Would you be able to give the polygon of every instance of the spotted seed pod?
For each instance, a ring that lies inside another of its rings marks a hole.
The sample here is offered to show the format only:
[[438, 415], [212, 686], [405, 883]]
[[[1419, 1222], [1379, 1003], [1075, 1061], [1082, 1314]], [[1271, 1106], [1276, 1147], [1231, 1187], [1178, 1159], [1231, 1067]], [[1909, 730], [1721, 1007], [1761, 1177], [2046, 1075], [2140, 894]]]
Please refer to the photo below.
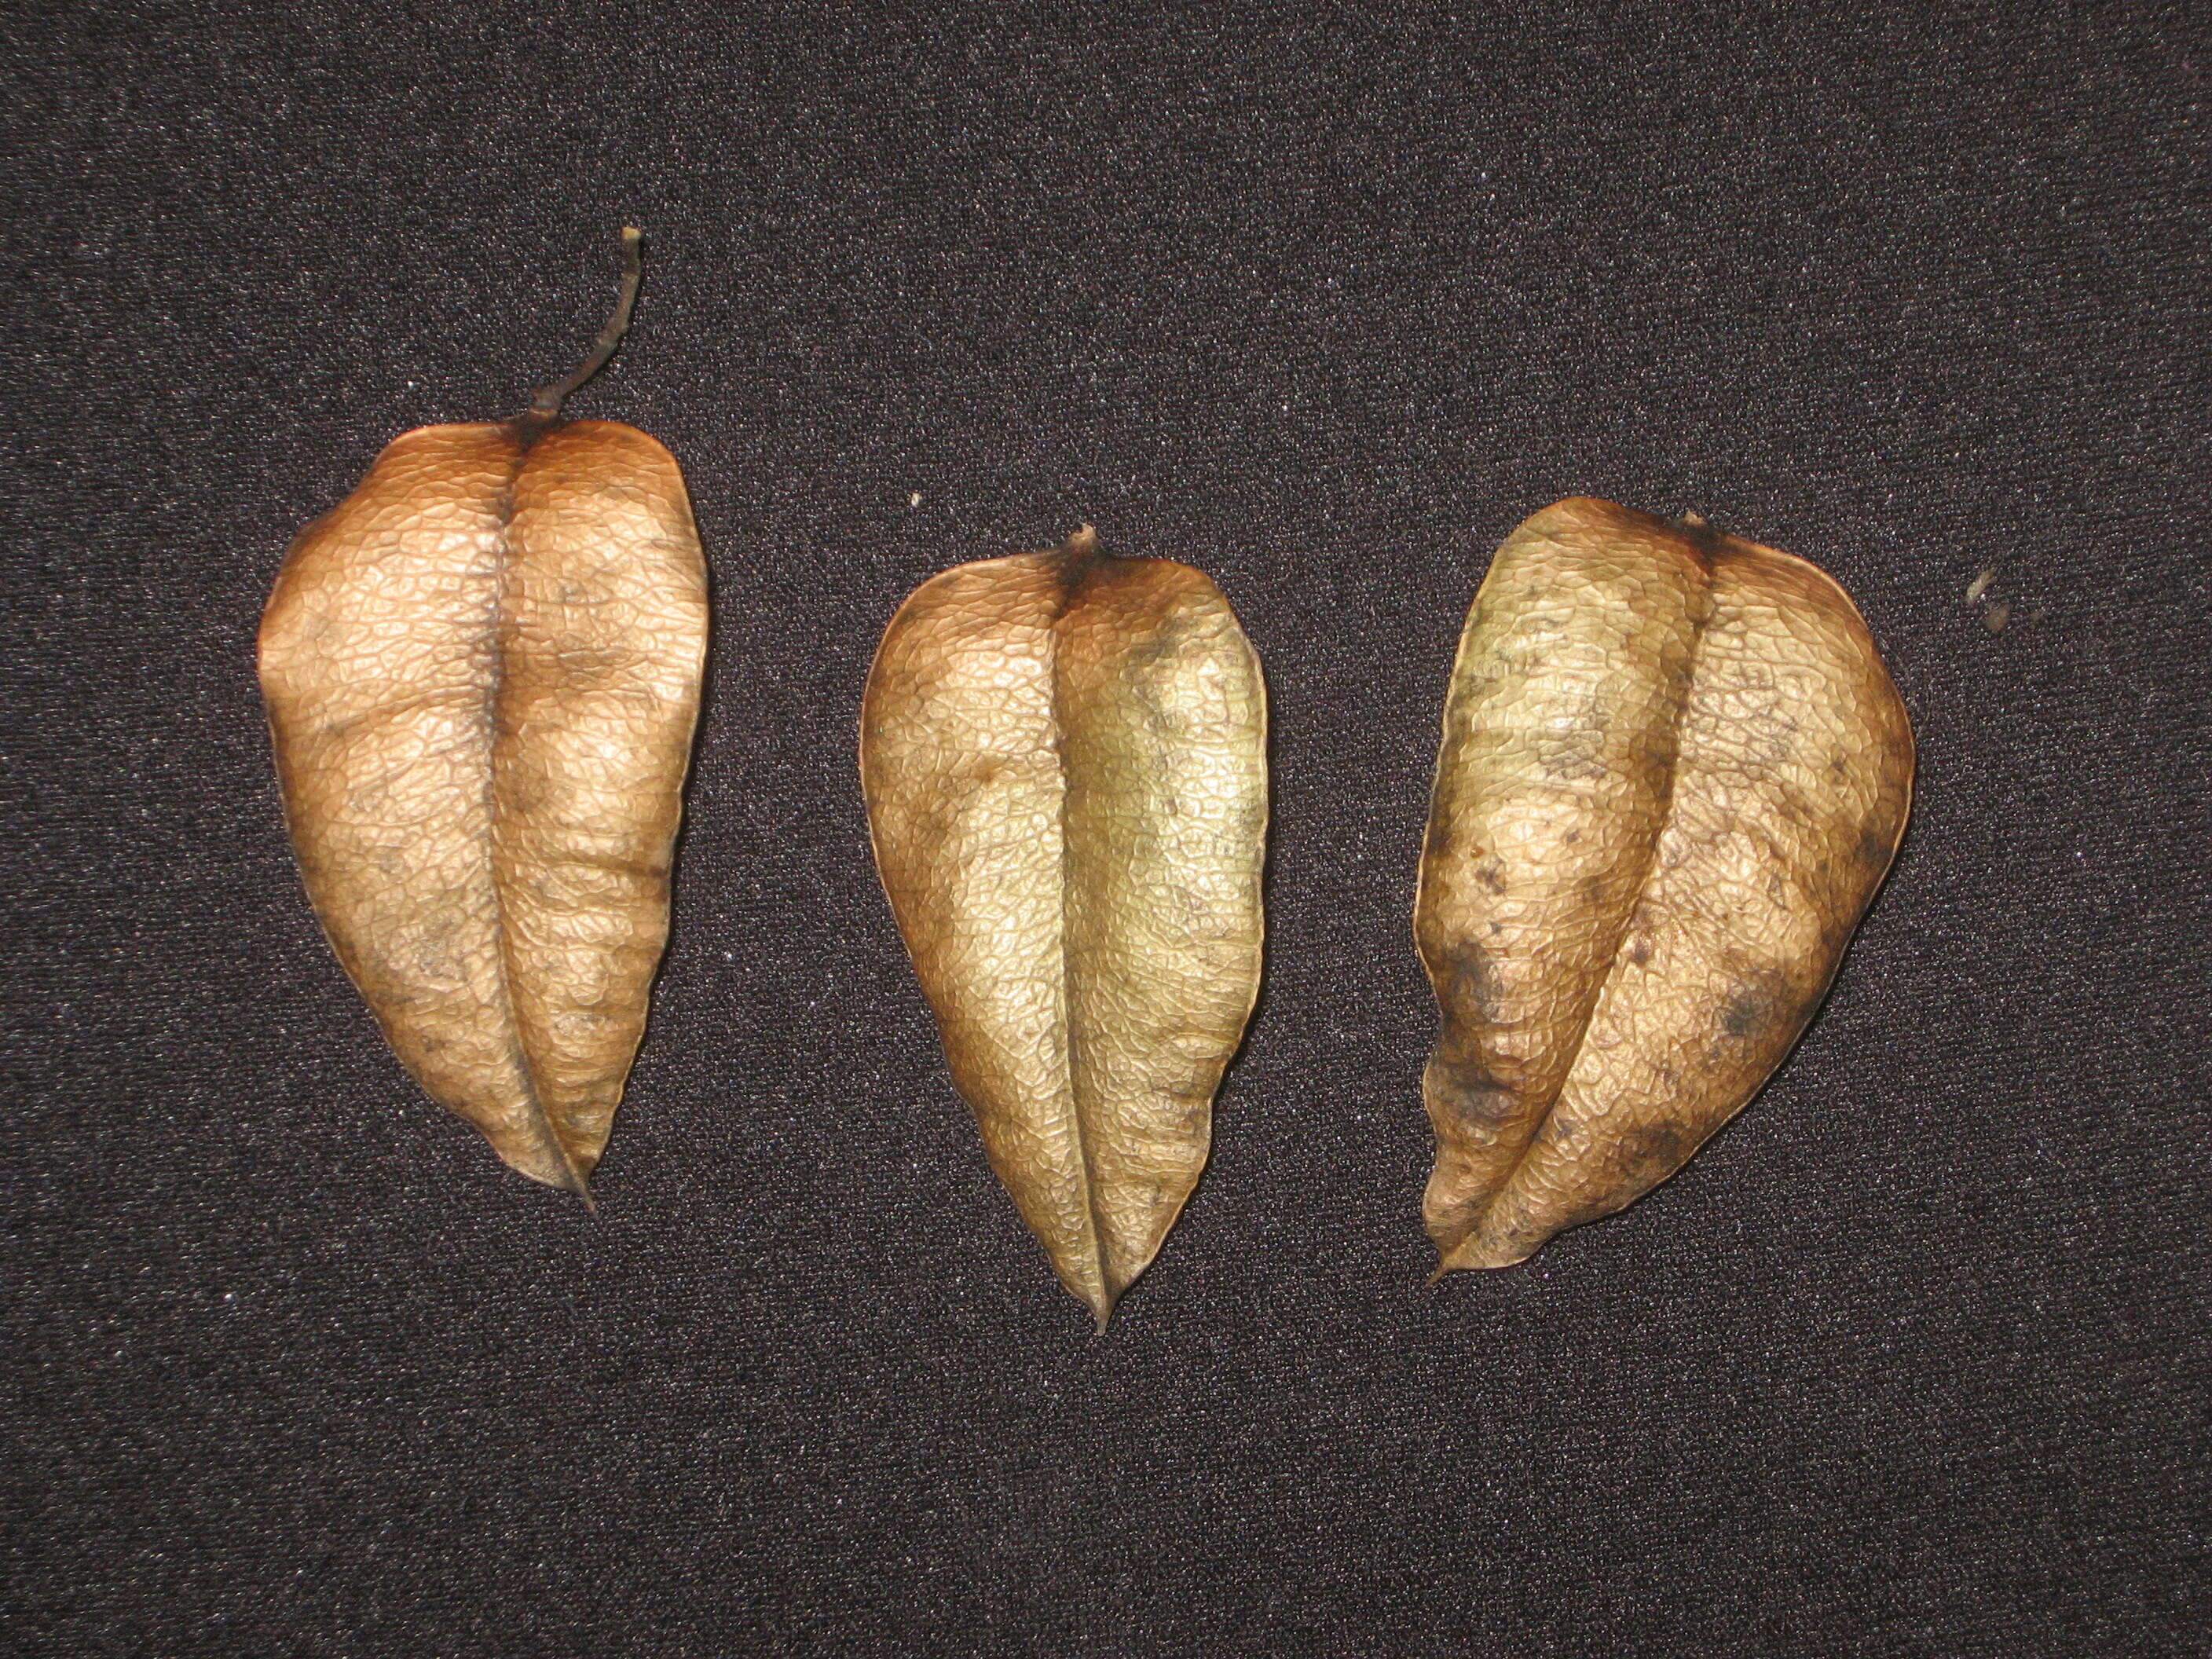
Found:
[[1473, 605], [1451, 681], [1417, 901], [1417, 939], [1443, 1019], [1424, 1088], [1438, 1146], [1424, 1210], [1444, 1270], [1514, 1265], [1564, 1230], [1619, 1210], [1679, 1170], [1706, 1138], [1751, 1100], [1806, 1026], [1898, 848], [1909, 811], [1915, 753], [1908, 716], [1861, 617], [1841, 587], [1808, 562], [1685, 521], [1672, 524], [1601, 501], [1573, 498], [1530, 517], [1502, 545]]

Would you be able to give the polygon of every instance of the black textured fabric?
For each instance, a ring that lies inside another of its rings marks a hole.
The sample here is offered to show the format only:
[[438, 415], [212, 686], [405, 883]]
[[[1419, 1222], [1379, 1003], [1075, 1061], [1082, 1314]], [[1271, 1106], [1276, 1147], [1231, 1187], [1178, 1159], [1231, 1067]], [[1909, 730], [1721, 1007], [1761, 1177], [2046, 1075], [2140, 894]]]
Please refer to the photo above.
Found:
[[[9, 46], [5, 787], [12, 848], [4, 1220], [8, 1653], [149, 1655], [2072, 1656], [2204, 1652], [2208, 692], [2206, 149], [2212, 33], [2189, 5], [1144, 9], [337, 3], [15, 7]], [[1820, 562], [1858, 597], [1917, 720], [1923, 769], [1915, 828], [1820, 1018], [1773, 1085], [1674, 1182], [1516, 1270], [1425, 1287], [1419, 1070], [1434, 1025], [1407, 915], [1449, 652], [1489, 550], [1521, 516], [1572, 492], [1714, 521]], [[623, 222], [651, 234], [646, 299], [618, 364], [574, 407], [650, 429], [684, 463], [715, 574], [717, 630], [666, 972], [592, 1218], [514, 1176], [406, 1083], [322, 944], [289, 866], [251, 671], [257, 613], [287, 541], [408, 426], [507, 415], [578, 356], [608, 303]], [[878, 632], [905, 591], [948, 562], [1050, 544], [1086, 518], [1119, 550], [1198, 562], [1237, 605], [1271, 678], [1276, 803], [1267, 993], [1219, 1104], [1214, 1166], [1156, 1267], [1097, 1340], [988, 1174], [872, 877], [853, 765], [857, 696]], [[1991, 633], [1964, 591], [1990, 565], [2011, 623]]]

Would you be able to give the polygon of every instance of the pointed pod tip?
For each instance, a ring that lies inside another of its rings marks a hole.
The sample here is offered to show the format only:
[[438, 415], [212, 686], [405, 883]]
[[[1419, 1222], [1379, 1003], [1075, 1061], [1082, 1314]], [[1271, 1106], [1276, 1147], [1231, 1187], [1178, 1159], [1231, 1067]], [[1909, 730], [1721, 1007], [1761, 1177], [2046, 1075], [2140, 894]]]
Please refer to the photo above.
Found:
[[1431, 1286], [1455, 1271], [1495, 1272], [1523, 1265], [1536, 1254], [1541, 1244], [1526, 1248], [1502, 1248], [1494, 1243], [1469, 1239], [1443, 1254], [1438, 1267], [1425, 1283]]
[[1119, 1291], [1111, 1288], [1103, 1288], [1095, 1293], [1086, 1293], [1081, 1297], [1091, 1312], [1094, 1321], [1094, 1336], [1103, 1336], [1107, 1331], [1118, 1302]]
[[564, 1170], [562, 1179], [556, 1184], [580, 1200], [588, 1214], [596, 1218], [600, 1212], [585, 1173], [572, 1164]]
[[495, 1150], [506, 1167], [537, 1183], [575, 1196], [592, 1216], [599, 1212], [586, 1173], [557, 1143], [550, 1146], [503, 1147], [495, 1141]]
[[1066, 551], [1076, 556], [1086, 556], [1097, 551], [1098, 539], [1096, 526], [1087, 522], [1080, 524], [1074, 532], [1068, 537], [1064, 545]]
[[1485, 1234], [1479, 1226], [1462, 1234], [1436, 1241], [1439, 1264], [1425, 1281], [1424, 1288], [1432, 1288], [1455, 1272], [1491, 1272], [1522, 1265], [1537, 1253], [1544, 1241], [1525, 1247], [1516, 1243], [1505, 1243]]

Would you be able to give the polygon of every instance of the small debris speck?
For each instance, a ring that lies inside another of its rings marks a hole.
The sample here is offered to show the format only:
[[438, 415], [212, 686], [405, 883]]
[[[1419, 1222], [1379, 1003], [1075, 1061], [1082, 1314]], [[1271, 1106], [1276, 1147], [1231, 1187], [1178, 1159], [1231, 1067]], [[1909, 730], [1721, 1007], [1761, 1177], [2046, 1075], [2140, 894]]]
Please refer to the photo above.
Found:
[[915, 491], [909, 493], [908, 502], [910, 508], [919, 507], [923, 501], [922, 492]]
[[1991, 601], [1984, 611], [1983, 619], [1985, 626], [1992, 634], [2002, 631], [2009, 619], [2010, 605], [2003, 600]]
[[1970, 607], [1978, 605], [1993, 585], [1998, 574], [1996, 567], [1988, 567], [1981, 570], [1969, 585], [1966, 592], [1965, 603]]

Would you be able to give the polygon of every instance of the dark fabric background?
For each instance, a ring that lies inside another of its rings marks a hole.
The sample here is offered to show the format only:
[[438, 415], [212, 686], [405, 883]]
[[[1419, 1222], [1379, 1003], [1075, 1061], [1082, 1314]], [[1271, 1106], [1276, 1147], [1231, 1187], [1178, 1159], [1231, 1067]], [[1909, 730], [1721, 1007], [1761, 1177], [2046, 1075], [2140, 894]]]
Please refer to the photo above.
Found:
[[[2207, 159], [2212, 29], [2187, 5], [1145, 9], [307, 3], [10, 8], [4, 533], [10, 887], [4, 1188], [7, 1583], [0, 1650], [64, 1655], [2075, 1656], [2204, 1653], [2208, 691]], [[1716, 522], [1817, 560], [1859, 598], [1918, 723], [1923, 771], [1916, 826], [1820, 1020], [1765, 1096], [1670, 1185], [1516, 1270], [1425, 1288], [1419, 1072], [1434, 1015], [1408, 934], [1415, 858], [1449, 651], [1490, 549], [1521, 516], [1576, 491]], [[511, 1175], [403, 1078], [320, 940], [288, 860], [251, 670], [256, 617], [288, 538], [409, 426], [506, 415], [577, 356], [607, 305], [621, 222], [651, 233], [647, 298], [624, 356], [574, 410], [639, 423], [683, 459], [715, 574], [718, 636], [658, 1010], [599, 1185], [601, 1219]], [[903, 592], [949, 562], [1052, 543], [1085, 518], [1122, 550], [1197, 562], [1228, 590], [1266, 661], [1276, 711], [1270, 972], [1199, 1197], [1107, 1337], [1095, 1340], [988, 1173], [874, 883], [852, 763], [856, 701], [876, 636]], [[1990, 564], [2015, 620], [1993, 635], [1962, 599]]]

